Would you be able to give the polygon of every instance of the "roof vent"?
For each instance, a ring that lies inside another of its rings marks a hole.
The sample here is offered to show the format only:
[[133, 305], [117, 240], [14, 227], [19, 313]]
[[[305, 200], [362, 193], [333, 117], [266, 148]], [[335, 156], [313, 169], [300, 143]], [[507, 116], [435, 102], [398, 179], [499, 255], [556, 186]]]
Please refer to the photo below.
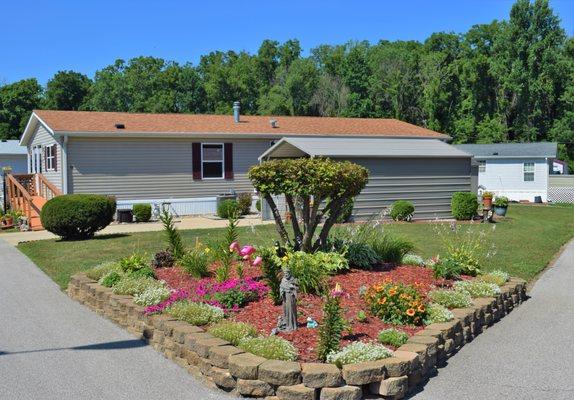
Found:
[[277, 124], [277, 120], [273, 119], [272, 119], [269, 121], [272, 128], [276, 128], [278, 127]]
[[115, 124], [115, 128], [118, 129], [125, 129], [125, 125], [120, 123], [116, 123], [118, 124]]
[[492, 156], [493, 155], [495, 155], [495, 156], [500, 154], [497, 152], [493, 152]]
[[235, 101], [233, 104], [233, 109], [234, 121], [235, 123], [239, 123], [240, 121], [240, 103], [239, 101]]

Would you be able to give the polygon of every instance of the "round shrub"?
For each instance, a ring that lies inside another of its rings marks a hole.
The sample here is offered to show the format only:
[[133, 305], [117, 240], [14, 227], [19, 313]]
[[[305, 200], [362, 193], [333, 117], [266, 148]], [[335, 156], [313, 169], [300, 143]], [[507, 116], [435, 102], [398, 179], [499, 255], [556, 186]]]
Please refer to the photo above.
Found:
[[476, 194], [468, 192], [457, 192], [453, 194], [451, 202], [451, 211], [454, 218], [458, 220], [468, 220], [472, 219], [477, 212], [478, 207], [478, 203]]
[[246, 193], [240, 193], [238, 196], [237, 201], [238, 205], [241, 215], [245, 215], [250, 213], [252, 202], [252, 197], [251, 193], [250, 193], [244, 192]]
[[135, 218], [136, 222], [147, 222], [151, 219], [152, 209], [151, 205], [149, 204], [134, 204], [133, 209], [133, 214]]
[[257, 329], [252, 325], [247, 323], [228, 321], [225, 320], [210, 326], [207, 332], [216, 337], [230, 342], [232, 345], [237, 346], [241, 340], [247, 337], [253, 337], [257, 336]]
[[87, 239], [93, 237], [94, 233], [104, 228], [112, 222], [116, 209], [116, 202], [114, 198], [107, 196], [92, 194], [71, 194], [58, 196], [51, 199], [43, 206], [41, 213], [41, 222], [45, 229], [61, 237], [66, 240], [73, 239]]
[[409, 221], [412, 219], [415, 209], [414, 205], [410, 201], [400, 200], [393, 203], [391, 208], [390, 215], [393, 220], [398, 221]]
[[221, 201], [217, 207], [217, 215], [221, 218], [227, 219], [231, 217], [236, 217], [240, 215], [240, 210], [238, 202], [235, 200], [229, 199]]
[[290, 361], [296, 360], [298, 354], [296, 349], [289, 341], [277, 336], [268, 336], [266, 337], [248, 337], [244, 338], [239, 341], [238, 347], [247, 352], [268, 359]]
[[401, 346], [407, 342], [408, 338], [408, 334], [402, 331], [393, 328], [389, 328], [379, 332], [377, 339], [381, 344], [385, 345], [389, 345], [397, 348]]

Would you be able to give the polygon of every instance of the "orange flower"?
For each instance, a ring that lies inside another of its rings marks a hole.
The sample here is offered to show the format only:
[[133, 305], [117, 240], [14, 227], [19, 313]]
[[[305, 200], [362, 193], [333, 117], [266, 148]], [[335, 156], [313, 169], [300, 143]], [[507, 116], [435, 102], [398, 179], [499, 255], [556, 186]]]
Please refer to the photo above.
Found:
[[411, 308], [409, 308], [408, 310], [407, 308], [406, 314], [411, 317], [415, 315], [415, 310]]
[[397, 290], [395, 288], [391, 288], [389, 291], [389, 295], [392, 296], [393, 296], [397, 294]]
[[386, 304], [387, 298], [388, 297], [382, 297], [382, 298], [378, 300], [378, 304], [382, 305]]
[[418, 311], [422, 313], [425, 312], [425, 307], [423, 304], [419, 305], [418, 310]]

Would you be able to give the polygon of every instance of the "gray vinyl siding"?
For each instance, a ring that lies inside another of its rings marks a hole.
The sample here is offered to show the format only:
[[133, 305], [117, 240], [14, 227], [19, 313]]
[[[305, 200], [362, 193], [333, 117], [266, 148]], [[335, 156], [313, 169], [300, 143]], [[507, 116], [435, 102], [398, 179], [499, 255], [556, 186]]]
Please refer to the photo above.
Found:
[[415, 207], [415, 219], [452, 218], [450, 207], [452, 194], [457, 191], [472, 191], [470, 158], [403, 158], [399, 159], [387, 158], [380, 159], [350, 159], [355, 162], [369, 169], [370, 173], [368, 185], [355, 200], [353, 215], [357, 220], [366, 219], [379, 214], [396, 200], [407, 200], [412, 201]]
[[59, 189], [62, 190], [62, 151], [61, 146], [51, 133], [41, 124], [39, 124], [28, 147], [29, 154], [31, 154], [33, 147], [39, 145], [43, 147], [50, 146], [57, 143], [57, 171], [46, 171], [45, 169], [44, 154], [42, 149], [42, 173], [47, 179]]
[[[70, 168], [68, 187], [70, 193], [96, 193], [114, 195], [120, 200], [155, 198], [191, 198], [212, 197], [233, 189], [238, 192], [254, 190], [247, 176], [248, 168], [258, 163], [258, 157], [270, 147], [270, 141], [266, 139], [225, 140], [207, 139], [115, 139], [70, 138], [68, 144], [68, 161]], [[192, 142], [215, 143], [233, 143], [234, 180], [218, 179], [192, 180]]]

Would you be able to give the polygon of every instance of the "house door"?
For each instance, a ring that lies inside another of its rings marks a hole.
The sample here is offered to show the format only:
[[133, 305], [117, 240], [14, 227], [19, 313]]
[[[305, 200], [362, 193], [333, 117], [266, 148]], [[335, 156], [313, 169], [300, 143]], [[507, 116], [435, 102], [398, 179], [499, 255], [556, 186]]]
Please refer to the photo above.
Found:
[[42, 155], [41, 146], [34, 146], [32, 150], [32, 173], [42, 173]]

